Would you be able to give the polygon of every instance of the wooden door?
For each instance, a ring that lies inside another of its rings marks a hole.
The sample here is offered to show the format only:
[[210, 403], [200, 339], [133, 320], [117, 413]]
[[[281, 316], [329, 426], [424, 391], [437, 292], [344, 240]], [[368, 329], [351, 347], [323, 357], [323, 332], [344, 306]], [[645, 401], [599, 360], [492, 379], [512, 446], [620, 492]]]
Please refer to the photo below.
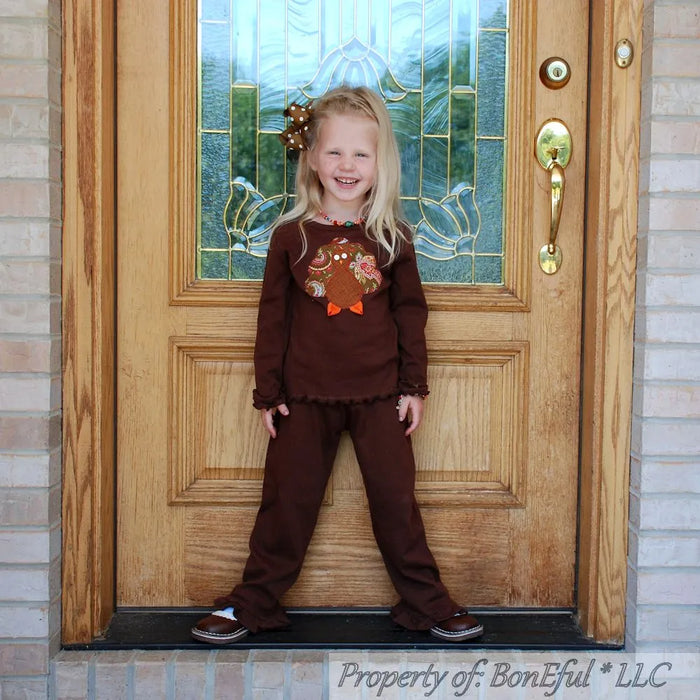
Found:
[[[474, 184], [457, 198], [407, 197], [407, 210], [424, 212], [422, 238], [417, 243], [431, 311], [428, 328], [430, 393], [425, 421], [414, 441], [419, 469], [417, 491], [430, 543], [452, 596], [468, 605], [547, 607], [574, 606], [577, 487], [588, 5], [584, 2], [482, 0], [473, 19], [479, 50], [465, 56], [484, 81], [494, 45], [503, 41], [505, 102], [500, 134], [477, 133]], [[213, 279], [206, 262], [209, 252], [198, 233], [202, 209], [198, 188], [208, 197], [207, 173], [196, 168], [208, 158], [199, 130], [197, 41], [202, 32], [196, 1], [118, 0], [118, 175], [118, 528], [117, 603], [121, 606], [205, 606], [239, 581], [260, 493], [266, 438], [251, 402], [253, 342], [259, 281], [243, 279], [250, 265], [229, 280]], [[347, 439], [342, 445], [302, 575], [283, 602], [288, 606], [388, 606], [397, 600], [373, 540], [358, 468]], [[537, 253], [550, 234], [550, 178], [534, 159], [533, 142], [540, 125], [553, 116], [566, 122], [573, 139], [559, 239], [564, 258], [560, 272], [548, 276], [540, 270]], [[471, 250], [464, 279], [440, 277], [438, 242], [448, 238], [431, 206], [449, 210], [442, 221], [461, 210], [468, 224], [502, 231], [503, 245], [495, 252]], [[451, 142], [421, 131], [423, 139], [402, 141], [428, 169], [440, 157], [449, 165]], [[571, 81], [561, 90], [548, 89], [538, 78], [539, 65], [550, 56], [563, 56], [571, 67]], [[428, 2], [421, 29], [451, 36], [469, 13], [465, 10], [450, 26], [436, 26]], [[360, 34], [366, 14], [343, 19], [337, 33]], [[457, 114], [472, 91], [455, 89], [444, 118]], [[478, 199], [479, 184], [489, 177], [501, 208]], [[504, 177], [489, 171], [498, 164], [489, 145], [504, 153]], [[448, 80], [460, 70], [461, 56], [448, 54]], [[476, 122], [492, 108], [487, 97], [473, 113]], [[500, 13], [504, 19], [493, 26], [478, 24]], [[227, 274], [239, 263], [232, 245]], [[245, 156], [234, 144], [231, 159]], [[334, 52], [329, 42], [321, 55]], [[276, 175], [268, 169], [255, 177]]]

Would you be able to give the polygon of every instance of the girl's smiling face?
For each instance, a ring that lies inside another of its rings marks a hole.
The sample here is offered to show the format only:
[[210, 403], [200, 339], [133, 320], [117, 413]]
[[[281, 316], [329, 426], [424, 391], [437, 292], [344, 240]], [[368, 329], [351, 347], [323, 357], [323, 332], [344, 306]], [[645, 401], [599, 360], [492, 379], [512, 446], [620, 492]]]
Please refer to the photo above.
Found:
[[331, 115], [323, 119], [319, 126], [319, 131], [316, 144], [308, 154], [310, 167], [316, 172], [323, 187], [322, 205], [325, 212], [336, 218], [356, 219], [367, 195], [375, 182], [377, 161], [378, 124], [371, 118], [351, 113]]

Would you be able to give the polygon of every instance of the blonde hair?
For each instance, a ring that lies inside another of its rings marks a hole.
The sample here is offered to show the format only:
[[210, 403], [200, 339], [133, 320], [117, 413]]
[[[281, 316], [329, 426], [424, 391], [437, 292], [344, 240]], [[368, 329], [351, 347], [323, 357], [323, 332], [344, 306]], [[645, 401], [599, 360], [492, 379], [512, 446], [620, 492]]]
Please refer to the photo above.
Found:
[[309, 129], [305, 136], [308, 149], [300, 152], [296, 175], [296, 203], [293, 209], [278, 220], [274, 228], [294, 220], [299, 221], [303, 247], [301, 256], [308, 250], [304, 223], [315, 218], [321, 209], [322, 185], [315, 171], [311, 168], [308, 158], [308, 151], [312, 151], [317, 141], [319, 130], [324, 119], [331, 115], [354, 114], [364, 115], [377, 123], [378, 130], [376, 179], [359, 214], [366, 219], [366, 232], [368, 237], [387, 253], [389, 263], [395, 259], [403, 242], [410, 240], [410, 227], [401, 215], [400, 194], [401, 167], [399, 154], [389, 114], [384, 103], [377, 93], [366, 87], [353, 87], [341, 86], [330, 91], [312, 105], [313, 116], [309, 123]]

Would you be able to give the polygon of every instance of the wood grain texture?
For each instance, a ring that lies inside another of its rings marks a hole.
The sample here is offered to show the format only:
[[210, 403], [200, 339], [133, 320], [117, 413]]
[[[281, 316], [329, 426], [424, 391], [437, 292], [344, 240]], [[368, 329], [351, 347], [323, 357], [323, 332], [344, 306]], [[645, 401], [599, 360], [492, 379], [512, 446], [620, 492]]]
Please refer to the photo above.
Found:
[[[503, 507], [523, 505], [526, 466], [522, 449], [527, 437], [527, 403], [525, 394], [529, 358], [527, 342], [465, 344], [454, 342], [432, 343], [430, 357], [431, 410], [426, 413], [425, 426], [415, 438], [416, 456], [420, 469], [417, 486], [418, 503], [429, 505], [471, 505]], [[251, 345], [243, 340], [199, 337], [170, 338], [170, 488], [169, 503], [185, 505], [255, 505], [259, 500], [266, 441], [256, 413], [249, 408], [254, 383]], [[352, 452], [341, 452], [339, 470], [357, 465]], [[453, 406], [469, 406], [469, 412], [454, 411]]]
[[[641, 93], [642, 0], [630, 0], [624, 3], [595, 3], [592, 9], [591, 85], [590, 100], [590, 160], [588, 218], [585, 333], [584, 339], [582, 452], [581, 459], [581, 522], [578, 585], [581, 623], [585, 633], [598, 640], [621, 643], [624, 639], [627, 553], [628, 510], [635, 278], [640, 101]], [[638, 53], [631, 66], [624, 70], [617, 67], [612, 59], [617, 40], [628, 37]]]
[[[114, 288], [109, 272], [111, 208], [110, 174], [113, 168], [112, 38], [111, 3], [83, 0], [64, 2], [64, 207], [64, 403], [63, 630], [65, 642], [89, 642], [100, 630], [111, 610], [113, 512], [105, 499], [115, 467], [111, 454], [112, 401], [109, 385], [109, 353], [116, 331], [111, 311]], [[625, 35], [641, 47], [641, 0], [603, 0], [592, 5], [590, 114], [591, 148], [587, 175], [589, 198], [587, 210], [585, 362], [583, 367], [581, 529], [578, 608], [585, 631], [601, 641], [621, 641], [624, 635], [626, 518], [631, 371], [634, 254], [640, 57], [624, 72], [616, 68], [610, 59], [615, 41]], [[544, 544], [531, 563], [527, 549], [519, 556], [503, 533], [522, 527], [519, 510], [466, 510], [463, 521], [441, 533], [442, 509], [425, 507], [424, 518], [445, 579], [465, 603], [518, 604], [533, 597], [533, 589], [521, 583], [533, 568], [558, 557], [558, 543]], [[523, 313], [471, 314], [452, 310], [432, 313], [428, 339], [478, 339], [520, 340], [529, 323]], [[188, 309], [186, 320], [164, 329], [167, 335], [223, 335], [238, 322], [242, 335], [252, 339], [257, 292], [247, 289], [243, 303], [251, 308], [229, 309]], [[336, 504], [357, 503], [359, 475], [353, 470], [349, 442], [343, 439], [338, 462], [351, 465], [334, 473]], [[518, 101], [522, 126], [509, 130], [509, 139], [522, 139], [529, 112], [531, 124], [558, 110], [560, 94], [547, 105], [547, 115], [535, 111], [540, 104], [534, 92]], [[118, 19], [122, 37], [143, 27], [161, 37], [162, 27], [142, 4], [133, 26]], [[568, 33], [550, 33], [561, 38], [555, 47], [537, 47], [523, 70], [535, 69], [544, 58], [556, 52], [568, 57]], [[240, 549], [231, 536], [240, 531], [215, 507], [211, 533], [222, 523], [232, 552]], [[459, 589], [462, 570], [470, 568], [474, 577], [487, 569], [482, 588]], [[528, 21], [531, 29], [538, 25], [527, 8], [535, 3], [514, 3], [512, 21]], [[451, 567], [448, 558], [457, 540], [471, 566]], [[571, 410], [571, 397], [567, 394], [548, 405], [548, 414]], [[536, 197], [543, 196], [541, 174], [531, 171], [508, 175], [537, 181]], [[147, 511], [153, 497], [147, 476], [139, 480]], [[188, 534], [187, 557], [199, 555], [198, 540]], [[189, 579], [181, 600], [209, 601], [204, 594], [191, 595]], [[187, 507], [187, 525], [176, 530], [183, 539], [197, 515]], [[321, 560], [312, 560], [322, 574], [315, 586], [331, 579]], [[482, 525], [482, 536], [465, 541], [463, 532]], [[125, 374], [141, 380], [143, 368], [125, 365]], [[152, 177], [142, 163], [132, 173], [138, 180]], [[532, 475], [537, 485], [549, 476], [538, 467]], [[546, 523], [549, 504], [545, 501], [537, 521]], [[141, 106], [151, 104], [151, 94], [133, 100]], [[547, 376], [535, 358], [530, 371]], [[138, 334], [126, 334], [124, 343], [138, 342]], [[478, 555], [488, 554], [491, 564], [484, 568]], [[525, 267], [526, 274], [537, 280], [538, 269]], [[558, 290], [548, 287], [548, 298], [556, 302]], [[159, 362], [168, 362], [167, 348], [158, 354]], [[187, 15], [187, 6], [175, 2], [176, 10]], [[219, 580], [229, 585], [232, 569]], [[578, 103], [578, 112], [585, 113], [585, 98]], [[538, 447], [537, 461], [549, 452]], [[255, 507], [241, 510], [251, 519]], [[375, 558], [378, 587], [383, 586]], [[162, 400], [152, 410], [164, 412]], [[161, 236], [160, 229], [142, 235]], [[166, 493], [167, 483], [155, 484]], [[164, 285], [172, 293], [172, 279]], [[534, 332], [544, 331], [542, 320]]]
[[169, 3], [124, 1], [117, 4], [118, 104], [117, 140], [119, 144], [117, 171], [118, 262], [117, 327], [118, 468], [117, 473], [117, 604], [138, 599], [145, 605], [164, 605], [169, 600], [182, 600], [182, 577], [177, 573], [182, 565], [182, 510], [168, 506], [169, 480], [168, 461], [170, 424], [168, 410], [170, 349], [168, 338], [184, 334], [182, 310], [169, 304], [170, 259], [169, 226], [170, 165], [169, 154], [170, 125], [168, 72], [169, 62]]
[[[257, 505], [265, 439], [250, 401], [257, 288], [246, 282], [210, 283], [194, 280], [194, 142], [195, 3], [189, 0], [167, 11], [154, 2], [120, 4], [120, 89], [119, 240], [119, 577], [118, 600], [121, 605], [181, 605], [201, 597], [196, 579], [210, 576], [198, 552], [185, 544], [197, 514], [218, 503], [233, 537], [226, 538], [235, 553], [247, 546], [251, 507]], [[534, 125], [552, 113], [552, 99], [532, 77], [535, 52], [528, 31], [537, 25], [541, 44], [549, 40], [552, 28], [567, 18], [530, 4], [514, 5], [509, 133], [506, 285], [502, 288], [427, 287], [434, 309], [428, 331], [432, 391], [425, 425], [416, 436], [418, 502], [430, 510], [436, 540], [447, 544], [439, 552], [448, 577], [461, 570], [463, 559], [481, 539], [499, 543], [481, 562], [481, 570], [497, 572], [501, 582], [479, 598], [506, 605], [567, 606], [573, 604], [575, 549], [578, 400], [578, 374], [568, 371], [579, 363], [582, 215], [586, 151], [570, 166], [573, 178], [565, 215], [566, 273], [546, 280], [535, 264], [540, 232], [548, 231], [549, 204], [543, 176], [531, 153]], [[324, 568], [351, 587], [332, 586], [324, 604], [385, 604], [379, 577], [360, 576], [346, 551], [348, 527], [363, 559], [378, 566], [363, 489], [353, 451], [345, 440], [339, 453], [319, 529], [309, 552], [310, 563], [324, 557]], [[578, 139], [585, 139], [585, 70], [580, 70], [564, 115]], [[291, 595], [296, 604], [317, 605], [327, 580], [309, 569]], [[586, 64], [585, 2], [574, 8], [583, 19], [573, 60], [578, 67]], [[461, 574], [460, 591], [484, 588], [475, 567]], [[170, 104], [161, 79], [170, 54]], [[138, 161], [147, 160], [154, 177], [144, 178]], [[141, 59], [146, 44], [153, 59], [146, 70]], [[159, 579], [162, 570], [171, 572], [167, 586]]]
[[254, 383], [252, 358], [253, 348], [249, 343], [227, 339], [186, 338], [170, 338], [171, 355], [169, 408], [170, 420], [170, 504], [208, 504], [223, 503], [254, 506], [259, 503], [265, 456], [265, 442], [257, 413], [252, 410], [240, 410], [249, 407]]
[[[197, 298], [203, 293], [208, 297], [218, 298], [218, 290], [208, 285], [204, 288], [197, 286], [195, 263], [192, 253], [196, 248], [196, 221], [197, 157], [194, 137], [197, 132], [197, 0], [182, 0], [170, 4], [169, 29], [169, 72], [170, 98], [169, 107], [170, 123], [169, 128], [170, 140], [168, 173], [170, 178], [169, 196], [169, 236], [171, 240], [169, 264], [170, 268], [170, 292], [172, 303], [184, 303]], [[243, 296], [247, 304], [260, 293]]]
[[[583, 216], [586, 170], [586, 76], [588, 2], [577, 0], [568, 3], [538, 3], [534, 28], [536, 39], [530, 69], [535, 76], [542, 62], [550, 56], [564, 56], [573, 67], [571, 80], [563, 90], [551, 91], [538, 81], [532, 92], [531, 129], [528, 134], [530, 157], [527, 175], [533, 181], [532, 204], [532, 224], [527, 258], [530, 266], [531, 292], [530, 314], [514, 314], [514, 338], [529, 338], [531, 359], [528, 400], [527, 485], [527, 509], [508, 511], [513, 532], [524, 533], [510, 540], [514, 596], [535, 606], [574, 605], [575, 557], [570, 556], [576, 537], [576, 513], [579, 405], [579, 354], [581, 330], [582, 253], [584, 232]], [[574, 153], [566, 170], [567, 184], [558, 239], [565, 260], [557, 275], [544, 275], [536, 259], [540, 247], [548, 241], [551, 215], [549, 176], [534, 158], [534, 141], [541, 124], [555, 117], [566, 123], [572, 136]], [[576, 27], [576, 31], [559, 31], [564, 26]]]
[[416, 482], [416, 497], [421, 505], [445, 506], [518, 507], [524, 505], [527, 464], [524, 458], [528, 423], [527, 397], [529, 356], [529, 345], [523, 342], [476, 343], [436, 342], [431, 343], [429, 380], [431, 395], [423, 426], [414, 439], [416, 460], [419, 467]]
[[[283, 604], [291, 607], [308, 606], [350, 607], [363, 606], [384, 607], [397, 603], [397, 596], [389, 580], [373, 536], [367, 508], [350, 495], [336, 489], [336, 503], [323, 507], [299, 580], [283, 599]], [[487, 510], [461, 510], [457, 517], [441, 508], [426, 507], [422, 512], [431, 549], [441, 569], [442, 578], [455, 598], [465, 604], [492, 605], [519, 605], [522, 599], [513, 589], [508, 541], [510, 537], [507, 515], [502, 511], [495, 514]], [[185, 551], [189, 566], [185, 575], [186, 600], [188, 605], [211, 605], [214, 598], [228, 592], [240, 579], [248, 553], [248, 540], [237, 536], [239, 527], [248, 532], [252, 527], [256, 510], [252, 509], [238, 515], [217, 509], [188, 510], [185, 529]], [[481, 529], [483, 536], [477, 539], [466, 538], [464, 533]], [[454, 559], [455, 541], [462, 544], [459, 562]], [[451, 519], [451, 527], [445, 528], [445, 517]], [[342, 527], [338, 528], [339, 510], [342, 515]]]
[[64, 29], [63, 100], [64, 229], [63, 244], [63, 550], [62, 640], [65, 644], [93, 638], [106, 628], [113, 610], [114, 588], [114, 356], [113, 350], [114, 328], [114, 152], [113, 2], [71, 1], [63, 4]]

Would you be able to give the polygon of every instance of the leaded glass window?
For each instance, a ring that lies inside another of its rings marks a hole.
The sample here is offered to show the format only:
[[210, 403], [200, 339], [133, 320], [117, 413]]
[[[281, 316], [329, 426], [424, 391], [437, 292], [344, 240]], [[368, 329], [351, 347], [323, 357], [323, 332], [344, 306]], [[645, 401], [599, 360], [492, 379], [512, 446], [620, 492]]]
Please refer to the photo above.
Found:
[[271, 228], [277, 217], [293, 206], [295, 161], [277, 139], [286, 125], [282, 110], [292, 101], [305, 103], [339, 84], [366, 85], [381, 93], [389, 109], [402, 156], [402, 202], [407, 219], [416, 227], [416, 247], [422, 279], [425, 283], [503, 284], [504, 241], [504, 170], [506, 142], [506, 72], [508, 45], [508, 0], [199, 0], [199, 170], [197, 276], [201, 279], [261, 279]]

